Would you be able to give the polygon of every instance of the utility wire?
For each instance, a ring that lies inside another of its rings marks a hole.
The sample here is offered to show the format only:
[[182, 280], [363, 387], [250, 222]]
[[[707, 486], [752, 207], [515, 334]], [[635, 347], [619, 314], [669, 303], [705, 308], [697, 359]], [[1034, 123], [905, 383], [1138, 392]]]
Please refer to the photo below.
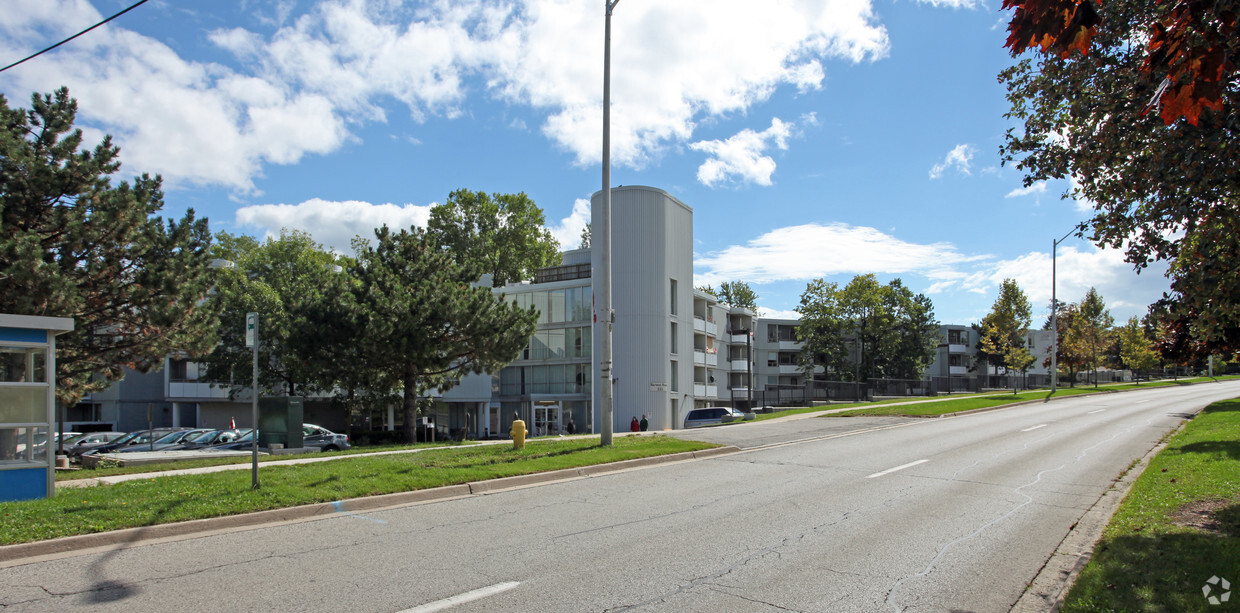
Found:
[[147, 2], [149, 0], [141, 0], [131, 6], [84, 30], [62, 41], [44, 49], [16, 62], [0, 68], [0, 73], [54, 49], [79, 37], [111, 21], [137, 7]]

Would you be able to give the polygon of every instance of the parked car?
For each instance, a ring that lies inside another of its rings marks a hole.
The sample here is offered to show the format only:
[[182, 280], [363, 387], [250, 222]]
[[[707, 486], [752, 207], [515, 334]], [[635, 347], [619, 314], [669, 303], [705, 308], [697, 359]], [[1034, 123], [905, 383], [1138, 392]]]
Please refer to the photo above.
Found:
[[[33, 456], [41, 456], [47, 452], [47, 438], [46, 434], [40, 433], [34, 437], [34, 445], [32, 450]], [[52, 432], [53, 447], [55, 448], [58, 442], [62, 437], [67, 440], [73, 437], [82, 435], [78, 432], [68, 432], [60, 433]], [[20, 454], [25, 450], [25, 444], [26, 436], [25, 433], [18, 435], [16, 451]]]
[[132, 445], [116, 449], [113, 452], [120, 453], [152, 451], [162, 451], [177, 446], [190, 437], [212, 431], [207, 429], [186, 429], [177, 431], [170, 432], [146, 444]]
[[83, 434], [71, 439], [67, 439], [64, 444], [64, 450], [66, 455], [72, 458], [77, 457], [96, 448], [107, 444], [127, 435], [127, 433], [111, 431], [112, 432], [96, 432]]
[[351, 448], [347, 435], [335, 433], [331, 431], [313, 424], [303, 424], [303, 445], [306, 447], [316, 447], [323, 451], [331, 451], [346, 450]]
[[699, 427], [714, 424], [723, 423], [725, 420], [730, 421], [743, 419], [744, 413], [738, 410], [726, 407], [705, 407], [690, 410], [686, 416], [684, 424], [685, 428]]
[[149, 451], [149, 445], [155, 440], [169, 433], [182, 430], [170, 428], [159, 428], [155, 429], [135, 431], [115, 440], [85, 452], [80, 455], [98, 455], [112, 452], [122, 448], [133, 446], [145, 446]]
[[247, 434], [252, 429], [219, 429], [205, 431], [195, 436], [189, 437], [177, 444], [169, 447], [164, 450], [195, 450], [235, 441]]

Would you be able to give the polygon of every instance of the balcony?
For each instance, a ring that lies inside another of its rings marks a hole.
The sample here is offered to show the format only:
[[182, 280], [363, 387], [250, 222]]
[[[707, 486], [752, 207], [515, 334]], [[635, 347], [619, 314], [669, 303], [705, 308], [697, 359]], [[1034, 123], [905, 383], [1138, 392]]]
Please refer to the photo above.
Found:
[[693, 353], [693, 360], [695, 365], [706, 365], [707, 355], [704, 351], [695, 350]]
[[745, 372], [749, 367], [748, 361], [744, 359], [735, 359], [731, 360], [729, 366], [731, 370]]
[[696, 332], [701, 332], [705, 333], [707, 328], [707, 322], [703, 319], [695, 317], [693, 321], [693, 327]]
[[172, 398], [179, 398], [213, 400], [225, 400], [229, 398], [229, 386], [195, 381], [177, 382], [168, 383], [167, 397]]
[[699, 399], [714, 399], [718, 397], [718, 387], [714, 385], [699, 384], [695, 382], [694, 387], [694, 396]]
[[801, 367], [798, 365], [780, 364], [778, 368], [779, 375], [790, 375], [801, 374]]
[[749, 338], [747, 334], [729, 334], [728, 342], [735, 344], [745, 344]]
[[959, 344], [948, 344], [948, 352], [952, 354], [964, 353], [968, 353], [969, 349], [968, 349], [967, 345]]
[[969, 368], [966, 366], [950, 366], [950, 375], [967, 375], [969, 372]]

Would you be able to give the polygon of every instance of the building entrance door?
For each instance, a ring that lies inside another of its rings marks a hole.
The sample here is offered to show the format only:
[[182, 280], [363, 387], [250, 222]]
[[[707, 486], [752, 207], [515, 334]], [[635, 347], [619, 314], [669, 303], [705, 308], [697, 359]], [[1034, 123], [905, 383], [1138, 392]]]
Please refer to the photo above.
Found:
[[481, 419], [483, 431], [479, 433], [479, 437], [486, 438], [498, 437], [502, 435], [501, 428], [501, 415], [502, 407], [497, 404], [492, 404], [485, 408], [486, 412], [482, 421]]
[[534, 404], [534, 436], [556, 435], [563, 432], [562, 410], [559, 402], [547, 401], [539, 401]]

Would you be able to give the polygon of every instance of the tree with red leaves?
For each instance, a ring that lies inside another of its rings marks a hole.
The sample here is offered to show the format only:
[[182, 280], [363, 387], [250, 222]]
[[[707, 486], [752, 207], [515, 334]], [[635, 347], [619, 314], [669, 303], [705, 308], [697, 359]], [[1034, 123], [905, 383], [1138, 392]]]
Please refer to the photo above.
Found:
[[1036, 51], [1001, 73], [998, 79], [1007, 86], [1011, 109], [1006, 117], [1019, 122], [1007, 135], [1000, 152], [1005, 163], [1013, 162], [1024, 174], [1025, 186], [1052, 179], [1068, 179], [1072, 186], [1063, 195], [1091, 204], [1090, 237], [1098, 246], [1125, 250], [1127, 260], [1139, 271], [1155, 261], [1168, 261], [1172, 286], [1159, 311], [1178, 333], [1177, 351], [1200, 355], [1240, 351], [1240, 176], [1240, 76], [1235, 66], [1240, 50], [1236, 0], [1207, 3], [1190, 0], [1007, 0], [1005, 6], [1015, 9], [1006, 46], [1017, 56], [1030, 48]]

